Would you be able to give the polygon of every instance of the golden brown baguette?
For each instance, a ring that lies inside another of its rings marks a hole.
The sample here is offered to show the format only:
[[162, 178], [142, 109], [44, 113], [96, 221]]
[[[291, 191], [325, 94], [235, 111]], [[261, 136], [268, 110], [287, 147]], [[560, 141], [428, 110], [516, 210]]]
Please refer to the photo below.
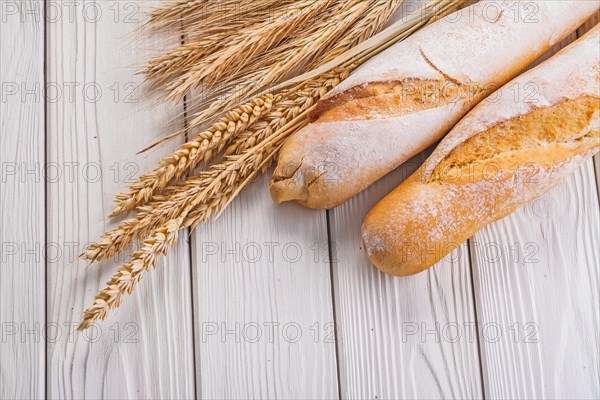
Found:
[[503, 0], [499, 1], [485, 1], [460, 11], [426, 28], [367, 62], [317, 105], [311, 115], [314, 122], [290, 138], [283, 147], [270, 187], [272, 197], [276, 203], [294, 200], [309, 208], [330, 208], [340, 204], [364, 189], [408, 159], [436, 142], [477, 103], [509, 80], [580, 25], [599, 8], [598, 2], [580, 1], [525, 1]]
[[[486, 225], [508, 215], [524, 204], [538, 197], [558, 184], [600, 148], [600, 29], [598, 25], [585, 36], [544, 63], [519, 77], [478, 105], [453, 129], [419, 170], [372, 209], [364, 221], [362, 235], [367, 254], [374, 265], [388, 274], [403, 276], [418, 273], [433, 265]], [[519, 91], [522, 98], [514, 98]]]

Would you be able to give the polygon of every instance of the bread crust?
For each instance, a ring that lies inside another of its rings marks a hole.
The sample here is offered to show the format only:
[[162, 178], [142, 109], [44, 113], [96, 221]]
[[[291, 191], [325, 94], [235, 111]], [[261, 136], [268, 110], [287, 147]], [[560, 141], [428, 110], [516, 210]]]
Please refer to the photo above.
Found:
[[[457, 124], [418, 171], [374, 207], [366, 217], [362, 230], [364, 246], [372, 263], [381, 270], [392, 275], [405, 276], [420, 272], [433, 265], [486, 225], [502, 218], [553, 188], [600, 149], [600, 27], [598, 26], [585, 36], [534, 69], [517, 78], [474, 108], [466, 117]], [[535, 98], [523, 97], [515, 101], [513, 88], [532, 84], [538, 89]]]
[[[530, 1], [505, 0], [475, 4], [426, 28], [370, 60], [316, 105], [311, 114], [313, 122], [290, 138], [282, 148], [270, 188], [274, 202], [296, 201], [307, 207], [320, 209], [335, 207], [361, 191], [408, 159], [435, 143], [476, 104], [510, 79], [576, 28], [598, 9], [597, 3], [570, 1]], [[531, 5], [535, 5], [537, 23], [528, 20]]]

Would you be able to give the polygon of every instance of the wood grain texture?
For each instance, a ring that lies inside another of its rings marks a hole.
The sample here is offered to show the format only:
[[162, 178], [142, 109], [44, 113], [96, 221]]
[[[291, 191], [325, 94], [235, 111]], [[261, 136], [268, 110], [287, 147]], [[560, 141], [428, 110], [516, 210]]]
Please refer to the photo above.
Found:
[[[474, 280], [480, 336], [485, 393], [488, 398], [598, 398], [600, 394], [599, 314], [600, 308], [598, 269], [600, 265], [598, 252], [600, 217], [593, 161], [589, 160], [583, 167], [554, 190], [502, 220], [487, 227], [470, 240], [474, 272]], [[544, 57], [546, 59], [576, 38], [575, 33]]]
[[[65, 250], [62, 257], [48, 262], [48, 305], [49, 321], [62, 329], [58, 337], [48, 344], [48, 398], [194, 398], [193, 346], [189, 253], [188, 241], [184, 239], [140, 284], [132, 296], [126, 298], [122, 307], [105, 321], [80, 334], [72, 333], [83, 309], [91, 304], [96, 293], [106, 282], [127, 254], [99, 265], [88, 266], [75, 258], [85, 244], [97, 239], [104, 230], [115, 226], [104, 219], [112, 205], [112, 197], [136, 176], [152, 167], [158, 159], [174, 149], [166, 146], [151, 154], [136, 156], [137, 151], [168, 128], [168, 121], [179, 111], [164, 106], [154, 107], [156, 98], [136, 91], [142, 79], [132, 73], [150, 55], [138, 48], [161, 49], [166, 43], [153, 40], [141, 46], [134, 32], [145, 9], [155, 6], [156, 2], [85, 1], [70, 3], [73, 11], [54, 21], [48, 21], [48, 80], [61, 89], [72, 83], [76, 84], [72, 99], [65, 93], [48, 104], [48, 160], [63, 172], [63, 176], [48, 183], [48, 240]], [[72, 178], [67, 174], [69, 167], [73, 169]], [[71, 243], [76, 250], [68, 252]], [[64, 4], [56, 1], [56, 8]]]
[[267, 172], [238, 197], [217, 221], [198, 227], [192, 239], [194, 274], [194, 300], [198, 387], [198, 396], [207, 399], [299, 398], [316, 399], [337, 397], [337, 378], [327, 230], [325, 213], [303, 209], [296, 204], [275, 205], [269, 197], [268, 182], [271, 174]]
[[599, 377], [599, 295], [598, 267], [600, 263], [597, 248], [599, 242], [598, 227], [600, 222], [592, 161], [556, 189], [506, 218], [486, 228], [475, 236], [471, 243], [474, 266], [474, 279], [479, 324], [482, 331], [482, 354], [486, 396], [492, 398], [598, 398], [600, 394]]
[[412, 173], [426, 158], [422, 153], [345, 204], [330, 211], [331, 236], [336, 250], [333, 269], [336, 312], [339, 337], [338, 347], [342, 398], [389, 399], [412, 398], [478, 398], [482, 397], [470, 267], [468, 249], [464, 244], [436, 266], [423, 273], [407, 278], [389, 277], [371, 265], [362, 247], [360, 229], [365, 215], [376, 203]]
[[38, 17], [42, 14], [41, 3], [20, 0], [0, 5], [0, 104], [0, 381], [0, 399], [19, 399], [42, 398], [45, 393], [45, 346], [42, 334], [45, 321], [45, 263], [43, 255], [45, 240], [45, 186], [41, 174], [44, 161], [44, 104], [42, 93], [44, 82], [44, 30], [43, 19], [26, 14], [26, 10], [39, 6]]

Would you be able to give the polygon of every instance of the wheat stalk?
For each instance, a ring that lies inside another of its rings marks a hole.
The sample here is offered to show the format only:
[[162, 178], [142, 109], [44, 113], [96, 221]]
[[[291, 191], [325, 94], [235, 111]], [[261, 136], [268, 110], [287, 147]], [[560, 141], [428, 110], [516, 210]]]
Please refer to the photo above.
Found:
[[244, 104], [229, 112], [220, 120], [207, 130], [202, 132], [183, 145], [172, 155], [162, 160], [156, 169], [145, 174], [136, 182], [130, 186], [130, 191], [116, 196], [117, 203], [110, 216], [114, 216], [122, 212], [130, 210], [150, 200], [153, 195], [164, 188], [174, 179], [178, 179], [195, 168], [201, 161], [211, 159], [215, 152], [220, 152], [228, 143], [230, 139], [235, 137], [239, 133], [246, 131], [252, 124], [271, 110], [273, 103], [273, 95], [266, 94]]
[[162, 226], [155, 228], [149, 238], [144, 241], [141, 249], [133, 254], [131, 261], [121, 266], [118, 271], [107, 284], [107, 287], [97, 294], [91, 307], [84, 311], [82, 321], [77, 329], [81, 331], [90, 327], [93, 323], [106, 317], [109, 310], [119, 307], [125, 294], [131, 294], [135, 286], [148, 271], [155, 266], [159, 257], [167, 252], [170, 246], [175, 244], [178, 231], [207, 220], [214, 214], [223, 211], [237, 194], [262, 170], [268, 166], [288, 135], [306, 124], [305, 111], [289, 123], [274, 137], [250, 149], [240, 156], [229, 156], [222, 165], [217, 166], [177, 188], [178, 194], [186, 197], [185, 205], [178, 210], [178, 216], [165, 222]]
[[106, 317], [109, 310], [120, 306], [123, 296], [132, 292], [135, 286], [150, 268], [155, 267], [159, 256], [166, 254], [167, 250], [175, 243], [183, 218], [179, 218], [168, 222], [165, 226], [156, 230], [151, 237], [144, 241], [142, 249], [133, 254], [131, 261], [121, 266], [116, 273], [107, 284], [107, 287], [101, 291], [96, 295], [92, 306], [83, 312], [82, 321], [76, 330], [81, 331], [89, 328], [93, 323]]
[[193, 88], [202, 83], [213, 85], [217, 82], [227, 81], [228, 77], [249, 66], [249, 60], [253, 60], [255, 56], [277, 44], [291, 32], [304, 24], [329, 5], [332, 0], [317, 1], [311, 0], [300, 0], [292, 5], [300, 11], [291, 15], [285, 11], [272, 20], [266, 20], [240, 32], [228, 41], [227, 46], [220, 51], [210, 54], [194, 65], [179, 78], [172, 81], [164, 89], [169, 92], [167, 98], [171, 100], [179, 101]]
[[[150, 269], [155, 267], [159, 257], [167, 252], [170, 246], [175, 244], [179, 230], [186, 228], [209, 218], [216, 210], [225, 208], [229, 202], [226, 196], [216, 195], [221, 189], [220, 185], [214, 184], [220, 181], [216, 179], [198, 191], [198, 186], [190, 188], [194, 196], [181, 211], [179, 217], [165, 221], [163, 226], [156, 228], [144, 242], [141, 249], [133, 254], [131, 261], [121, 266], [116, 274], [111, 278], [106, 287], [97, 294], [91, 307], [83, 312], [82, 321], [76, 330], [81, 331], [87, 329], [96, 321], [105, 319], [109, 310], [119, 307], [125, 294], [131, 294], [135, 286]], [[259, 165], [241, 164], [233, 162], [235, 166], [246, 165], [239, 174], [235, 172], [237, 168], [228, 168], [220, 173], [228, 183], [227, 188], [238, 193], [252, 178], [261, 169]], [[277, 150], [270, 152], [262, 162], [268, 163]], [[210, 197], [208, 204], [197, 207], [206, 197]], [[260, 162], [259, 153], [253, 155], [254, 163]], [[186, 218], [192, 209], [194, 211], [190, 218]], [[236, 182], [244, 178], [244, 173], [249, 176], [240, 182]], [[189, 192], [182, 192], [189, 196]]]
[[[382, 0], [363, 1], [345, 1], [330, 9], [328, 14], [308, 28], [299, 32], [284, 42], [254, 59], [249, 60], [252, 64], [238, 72], [232, 70], [218, 88], [211, 87], [207, 89], [208, 94], [195, 105], [202, 110], [195, 114], [188, 128], [193, 129], [255, 93], [287, 78], [315, 67], [321, 63], [331, 61], [342, 52], [365, 40], [365, 25], [373, 26], [378, 30], [403, 1], [397, 0], [386, 3], [388, 7], [374, 6]], [[188, 89], [201, 82], [200, 77], [191, 70], [187, 75]], [[373, 30], [367, 35], [372, 37]], [[208, 100], [213, 102], [207, 106]], [[389, 7], [390, 2], [395, 7]]]
[[[260, 0], [251, 2], [204, 0], [202, 1], [187, 1], [171, 3], [152, 11], [145, 27], [160, 31], [161, 35], [176, 35], [177, 42], [184, 39], [184, 43], [164, 54], [150, 60], [139, 72], [145, 75], [150, 84], [150, 91], [164, 90], [196, 66], [212, 59], [216, 68], [226, 67], [221, 57], [228, 53], [235, 64], [252, 60], [252, 53], [279, 42], [274, 37], [285, 35], [285, 30], [293, 30], [307, 20], [312, 21], [315, 13], [329, 2], [343, 0], [286, 0], [282, 1], [268, 0]], [[204, 85], [203, 90], [208, 92], [207, 99], [229, 88], [225, 80], [217, 87]], [[232, 52], [232, 47], [237, 43], [237, 52]], [[267, 29], [272, 29], [276, 35], [268, 34]], [[213, 76], [213, 82], [218, 79]], [[176, 97], [176, 93], [169, 94]]]
[[[165, 98], [178, 101], [193, 88], [203, 83], [204, 100], [196, 101], [195, 109], [205, 110], [198, 118], [204, 122], [262, 89], [304, 71], [309, 70], [320, 63], [329, 61], [379, 30], [401, 4], [401, 0], [384, 1], [380, 0], [298, 0], [286, 8], [279, 9], [279, 14], [274, 14], [275, 21], [261, 21], [259, 15], [254, 23], [237, 29], [238, 33], [227, 38], [222, 30], [202, 36], [201, 40], [190, 43], [186, 33], [186, 43], [171, 53], [151, 61], [144, 71], [147, 79], [153, 82], [153, 87], [167, 91]], [[286, 30], [278, 29], [277, 22], [285, 26]], [[257, 46], [266, 51], [257, 52]], [[273, 36], [270, 31], [280, 33]], [[291, 14], [290, 9], [297, 10]], [[211, 100], [210, 107], [206, 108]]]
[[[187, 129], [195, 130], [218, 115], [243, 101], [263, 88], [268, 87], [289, 77], [331, 61], [345, 51], [360, 43], [381, 29], [383, 25], [400, 6], [404, 0], [371, 0], [371, 2], [346, 2], [332, 6], [328, 13], [315, 25], [299, 32], [278, 46], [252, 61], [251, 72], [244, 70], [232, 75], [218, 87], [205, 88], [200, 99], [196, 96], [194, 108], [202, 109], [192, 116]], [[169, 68], [174, 65], [179, 65], [184, 69], [206, 55], [208, 50], [203, 51], [192, 44], [182, 46], [181, 59], [175, 60], [169, 55], [159, 61], [165, 65], [163, 70], [156, 70], [154, 66], [147, 71], [148, 78], [159, 82], [170, 81], [179, 71], [175, 71], [171, 74]], [[180, 135], [185, 131], [178, 131], [147, 146], [142, 152], [146, 151], [165, 141]], [[356, 5], [368, 8], [367, 12], [359, 13], [363, 8]], [[198, 54], [190, 57], [195, 50]]]
[[[321, 97], [347, 77], [352, 67], [345, 67], [336, 69], [315, 79], [310, 80], [296, 88], [289, 90], [278, 95], [276, 107], [271, 111], [249, 125], [251, 130], [243, 132], [235, 142], [226, 151], [228, 156], [224, 162], [212, 166], [209, 172], [200, 172], [198, 177], [189, 177], [186, 181], [172, 187], [162, 194], [154, 196], [151, 202], [141, 207], [135, 217], [129, 219], [120, 224], [117, 228], [104, 234], [98, 242], [90, 245], [83, 256], [92, 261], [109, 258], [123, 250], [137, 238], [143, 238], [158, 226], [180, 214], [181, 210], [195, 193], [203, 187], [201, 183], [214, 178], [215, 171], [220, 172], [224, 170], [230, 171], [239, 161], [239, 154], [260, 154], [264, 157], [264, 150], [262, 144], [267, 138], [271, 137], [312, 107]], [[161, 190], [165, 188], [167, 184], [160, 186]], [[133, 199], [128, 194], [125, 199]], [[187, 163], [187, 158], [181, 163]], [[193, 151], [189, 153], [200, 154]]]
[[334, 46], [326, 52], [322, 60], [318, 55], [315, 61], [310, 67], [313, 69], [323, 64], [336, 58], [352, 48], [368, 39], [381, 30], [383, 26], [398, 10], [405, 0], [390, 0], [384, 1], [376, 0], [369, 6], [369, 12], [364, 17], [360, 19], [351, 27], [350, 31], [355, 34], [349, 35], [345, 35], [335, 42]]
[[[179, 100], [195, 86], [201, 83], [217, 83], [224, 84], [232, 74], [243, 69], [254, 67], [252, 61], [264, 52], [278, 45], [300, 31], [320, 20], [317, 16], [332, 4], [349, 0], [300, 0], [279, 2], [261, 0], [253, 2], [239, 3], [237, 11], [234, 4], [203, 7], [205, 18], [199, 18], [194, 22], [184, 19], [180, 21], [185, 28], [185, 43], [167, 54], [152, 60], [142, 72], [146, 74], [147, 79], [156, 81], [154, 85], [170, 92], [165, 98]], [[175, 13], [169, 10], [162, 10], [151, 17], [148, 26], [161, 28], [175, 26]], [[227, 30], [222, 27], [226, 22]]]
[[185, 1], [166, 5], [153, 10], [150, 14], [146, 26], [163, 34], [170, 32], [164, 32], [167, 28], [177, 35], [176, 39], [181, 40], [179, 28], [184, 27], [185, 43], [178, 46], [166, 53], [150, 60], [146, 66], [139, 72], [145, 75], [147, 79], [154, 82], [154, 86], [164, 87], [172, 80], [176, 79], [211, 55], [225, 50], [227, 44], [234, 40], [243, 38], [241, 32], [248, 32], [258, 24], [270, 21], [277, 15], [288, 15], [295, 1], [285, 1], [263, 0], [251, 2], [219, 2], [202, 0], [203, 1]]

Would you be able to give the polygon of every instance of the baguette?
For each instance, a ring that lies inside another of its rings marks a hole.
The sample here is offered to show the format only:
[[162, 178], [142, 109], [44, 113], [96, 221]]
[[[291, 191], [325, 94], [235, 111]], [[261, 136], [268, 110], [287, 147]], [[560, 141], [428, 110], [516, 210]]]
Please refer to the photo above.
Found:
[[529, 1], [502, 0], [481, 2], [442, 19], [371, 59], [315, 106], [310, 115], [312, 123], [291, 137], [282, 148], [270, 187], [272, 198], [277, 203], [294, 200], [309, 208], [333, 208], [361, 191], [408, 159], [440, 140], [472, 107], [508, 81], [579, 26], [600, 7], [598, 2], [533, 0]]
[[[404, 276], [418, 273], [433, 265], [486, 225], [502, 218], [556, 186], [600, 148], [600, 29], [597, 25], [591, 32], [547, 61], [513, 81], [474, 108], [446, 137], [420, 169], [372, 209], [365, 219], [362, 229], [363, 242], [371, 262], [382, 271], [392, 275]], [[536, 88], [534, 92], [515, 100], [515, 88], [522, 90], [527, 87]]]

